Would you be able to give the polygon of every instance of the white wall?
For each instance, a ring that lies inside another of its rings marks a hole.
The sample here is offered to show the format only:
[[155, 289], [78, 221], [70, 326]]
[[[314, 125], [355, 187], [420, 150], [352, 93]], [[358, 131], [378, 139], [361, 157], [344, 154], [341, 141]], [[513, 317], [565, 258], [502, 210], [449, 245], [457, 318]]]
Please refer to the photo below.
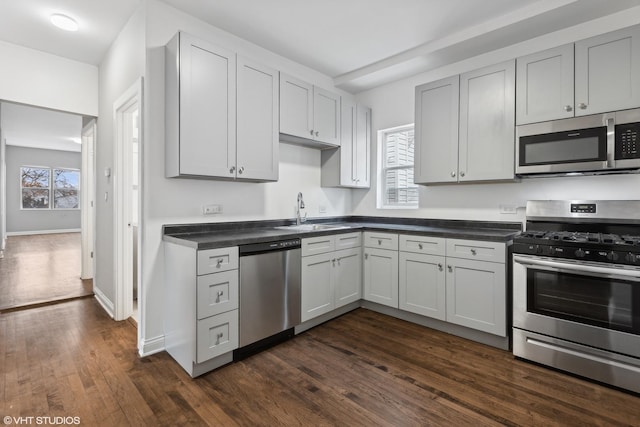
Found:
[[[157, 1], [149, 0], [147, 8], [147, 63], [145, 79], [143, 162], [142, 290], [144, 305], [141, 309], [143, 317], [143, 338], [146, 343], [161, 339], [163, 332], [162, 320], [164, 287], [162, 237], [162, 224], [293, 218], [297, 193], [302, 190], [310, 216], [318, 216], [318, 205], [326, 205], [328, 216], [349, 214], [351, 209], [350, 190], [320, 188], [320, 151], [281, 143], [280, 152], [280, 179], [274, 183], [251, 183], [182, 179], [168, 179], [164, 176], [164, 46], [179, 29], [216, 44], [222, 45], [279, 70], [326, 88], [333, 88], [330, 78], [258, 47]], [[223, 215], [205, 217], [201, 214], [202, 204], [223, 204]]]
[[0, 40], [0, 58], [4, 58], [0, 67], [0, 100], [10, 101], [91, 116], [98, 116], [98, 67], [27, 48], [6, 42]]
[[[353, 196], [353, 215], [364, 215], [504, 221], [521, 221], [525, 218], [523, 209], [519, 209], [516, 215], [499, 213], [499, 204], [510, 204], [523, 207], [526, 201], [532, 199], [640, 199], [640, 175], [634, 175], [548, 178], [527, 179], [517, 183], [471, 184], [428, 186], [420, 186], [420, 208], [416, 210], [384, 210], [376, 208], [377, 160], [377, 140], [372, 145], [372, 185], [370, 190], [355, 190]], [[379, 130], [414, 122], [414, 92], [415, 86], [564, 44], [635, 24], [640, 21], [640, 7], [628, 11], [553, 33], [503, 49], [479, 56], [395, 82], [358, 94], [356, 98], [359, 102], [372, 108], [372, 136]]]
[[113, 172], [115, 143], [114, 128], [114, 102], [145, 73], [144, 28], [145, 24], [144, 7], [140, 7], [132, 16], [110, 48], [100, 66], [98, 130], [95, 156], [96, 160], [96, 248], [96, 260], [94, 276], [94, 289], [100, 300], [108, 306], [112, 305], [115, 297], [114, 274], [114, 230], [113, 177], [106, 178], [104, 172], [107, 167]]

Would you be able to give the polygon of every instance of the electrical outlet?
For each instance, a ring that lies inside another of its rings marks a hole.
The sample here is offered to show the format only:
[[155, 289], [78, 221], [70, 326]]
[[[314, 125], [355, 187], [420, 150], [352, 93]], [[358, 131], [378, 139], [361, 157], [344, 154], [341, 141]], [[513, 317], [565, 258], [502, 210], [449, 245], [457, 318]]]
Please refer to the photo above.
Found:
[[500, 213], [503, 214], [516, 214], [517, 212], [517, 206], [513, 205], [505, 204], [501, 204], [500, 206], [499, 204]]
[[326, 206], [324, 205], [319, 205], [319, 213], [322, 214], [326, 213]]
[[203, 205], [202, 209], [204, 215], [219, 214], [223, 213], [223, 209], [222, 205], [218, 204], [212, 204], [210, 205]]

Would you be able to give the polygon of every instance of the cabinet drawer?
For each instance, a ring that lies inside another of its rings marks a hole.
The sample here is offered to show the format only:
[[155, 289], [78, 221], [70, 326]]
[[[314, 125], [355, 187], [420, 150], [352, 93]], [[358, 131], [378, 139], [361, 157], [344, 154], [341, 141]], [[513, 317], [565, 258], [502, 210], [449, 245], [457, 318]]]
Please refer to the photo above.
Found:
[[398, 235], [396, 234], [375, 232], [364, 232], [364, 243], [365, 247], [384, 249], [394, 250], [398, 250]]
[[344, 249], [361, 247], [362, 243], [362, 232], [353, 232], [355, 233], [340, 234], [334, 236], [335, 240], [335, 250], [339, 250]]
[[234, 269], [238, 269], [238, 247], [231, 247], [225, 248], [203, 250], [197, 252], [197, 274], [202, 275], [230, 270]]
[[421, 253], [435, 255], [445, 255], [446, 249], [446, 240], [442, 238], [426, 236], [400, 235], [399, 238], [399, 250], [407, 252]]
[[319, 237], [304, 238], [301, 243], [302, 247], [302, 251], [301, 252], [303, 257], [306, 256], [314, 255], [333, 251], [335, 248], [335, 241], [334, 236], [317, 236]]
[[506, 248], [505, 243], [468, 240], [447, 239], [446, 256], [449, 257], [453, 257], [495, 262], [504, 264], [506, 261]]
[[230, 352], [238, 347], [238, 309], [197, 321], [197, 363], [201, 363], [220, 355]]
[[238, 308], [238, 270], [231, 270], [229, 271], [201, 276], [197, 277], [197, 318], [202, 319]]

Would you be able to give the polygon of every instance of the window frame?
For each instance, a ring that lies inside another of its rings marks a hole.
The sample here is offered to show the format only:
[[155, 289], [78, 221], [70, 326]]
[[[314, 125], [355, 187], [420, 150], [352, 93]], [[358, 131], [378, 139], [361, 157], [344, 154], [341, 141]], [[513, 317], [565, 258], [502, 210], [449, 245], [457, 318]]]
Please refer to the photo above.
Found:
[[376, 186], [377, 196], [377, 209], [419, 209], [419, 189], [416, 203], [398, 203], [390, 204], [386, 203], [386, 194], [387, 190], [386, 183], [386, 172], [393, 170], [406, 170], [415, 168], [415, 144], [414, 147], [414, 163], [410, 166], [404, 165], [392, 166], [386, 167], [386, 146], [387, 136], [390, 134], [410, 131], [414, 131], [414, 142], [415, 140], [415, 125], [414, 123], [378, 130], [377, 152], [378, 162], [378, 181]]
[[[34, 165], [22, 165], [19, 169], [19, 205], [21, 211], [65, 211], [80, 210], [81, 208], [80, 202], [81, 190], [81, 170], [77, 168], [65, 167], [36, 166]], [[76, 191], [77, 191], [78, 201], [77, 207], [69, 208], [61, 208], [55, 207], [55, 191], [59, 188], [55, 186], [55, 172], [60, 170], [65, 171], [78, 172], [78, 181]], [[23, 187], [23, 169], [37, 169], [48, 170], [48, 187]], [[38, 189], [48, 191], [48, 202], [47, 207], [40, 208], [24, 207], [23, 189]]]

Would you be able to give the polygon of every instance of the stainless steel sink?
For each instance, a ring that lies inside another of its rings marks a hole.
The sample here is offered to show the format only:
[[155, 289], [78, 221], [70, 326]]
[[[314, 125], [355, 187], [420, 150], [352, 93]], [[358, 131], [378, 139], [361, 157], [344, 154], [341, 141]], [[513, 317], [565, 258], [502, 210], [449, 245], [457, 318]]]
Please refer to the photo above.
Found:
[[301, 224], [299, 225], [281, 226], [275, 227], [276, 229], [296, 231], [322, 231], [331, 230], [346, 229], [351, 227], [345, 225], [329, 224]]

